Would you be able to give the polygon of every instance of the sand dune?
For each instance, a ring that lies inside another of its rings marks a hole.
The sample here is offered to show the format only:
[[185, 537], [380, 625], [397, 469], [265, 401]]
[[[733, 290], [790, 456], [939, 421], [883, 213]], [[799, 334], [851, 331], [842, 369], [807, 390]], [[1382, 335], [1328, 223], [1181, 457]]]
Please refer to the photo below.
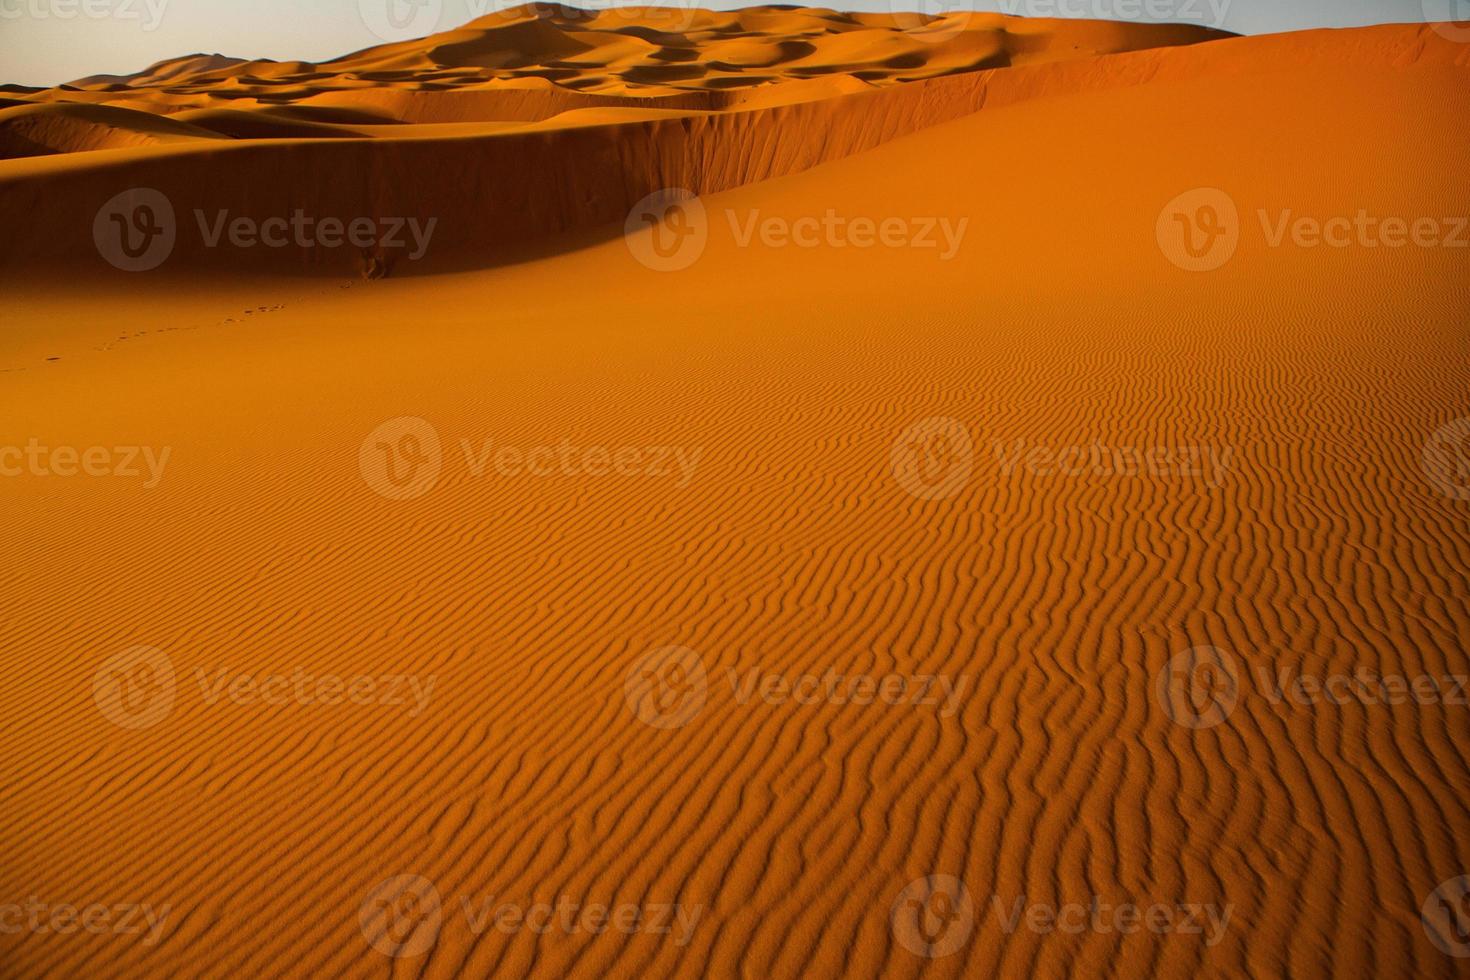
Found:
[[[0, 172], [0, 208], [23, 233], [0, 247], [0, 268], [69, 275], [79, 260], [105, 275], [114, 273], [92, 246], [92, 217], [105, 202], [132, 187], [153, 187], [169, 199], [182, 228], [170, 257], [171, 266], [234, 270], [252, 268], [310, 274], [399, 274], [495, 264], [541, 249], [547, 236], [607, 227], [647, 194], [671, 185], [707, 194], [795, 172], [980, 109], [1069, 92], [1116, 88], [1179, 77], [1232, 77], [1258, 70], [1259, 58], [1288, 57], [1336, 74], [1359, 66], [1466, 65], [1466, 51], [1427, 28], [1386, 27], [1350, 33], [1330, 32], [1205, 43], [1187, 61], [1168, 48], [970, 72], [877, 88], [846, 74], [752, 89], [720, 111], [682, 107], [660, 100], [572, 104], [579, 94], [554, 94], [548, 81], [514, 92], [522, 125], [471, 121], [506, 93], [460, 92], [412, 93], [386, 86], [360, 92], [324, 92], [303, 103], [262, 110], [257, 121], [215, 110], [178, 111], [179, 120], [205, 130], [209, 138], [107, 155], [63, 154], [14, 161]], [[413, 245], [356, 249], [297, 247], [245, 250], [212, 248], [200, 221], [224, 212], [260, 223], [300, 207], [319, 215], [374, 215], [437, 222], [429, 261], [404, 262]], [[280, 111], [346, 111], [415, 121], [416, 125], [325, 123], [327, 130], [280, 121]], [[291, 138], [308, 128], [313, 138]], [[221, 140], [239, 134], [262, 138]]]
[[[0, 346], [0, 446], [149, 447], [160, 479], [41, 477], [2, 478], [6, 775], [0, 801], [0, 903], [145, 903], [162, 918], [157, 934], [0, 933], [3, 976], [1460, 977], [1465, 970], [1426, 921], [1438, 886], [1470, 872], [1470, 715], [1459, 703], [1274, 702], [1259, 677], [1470, 674], [1470, 510], [1423, 461], [1433, 432], [1470, 412], [1468, 249], [1273, 246], [1255, 214], [1445, 216], [1466, 212], [1467, 55], [1426, 27], [1237, 39], [971, 72], [850, 93], [843, 84], [795, 102], [582, 125], [572, 119], [465, 137], [248, 138], [58, 154], [0, 162], [0, 214], [6, 218], [7, 332]], [[144, 179], [187, 207], [363, 207], [441, 217], [448, 249], [420, 273], [364, 283], [329, 257], [301, 254], [288, 265], [336, 275], [245, 275], [187, 252], [147, 275], [111, 270], [91, 250], [91, 220], [101, 200]], [[965, 222], [955, 248], [773, 246], [745, 223], [819, 218]], [[750, 694], [747, 678], [943, 676], [960, 692], [953, 705], [771, 701]], [[1160, 244], [1170, 199], [1202, 187], [1224, 193], [1241, 217], [1233, 256], [1208, 274], [1179, 268]], [[660, 181], [699, 189], [707, 223], [700, 256], [676, 272], [643, 265], [656, 227], [624, 234], [627, 205]], [[686, 910], [666, 933], [475, 926], [484, 907], [558, 902]], [[1224, 651], [1239, 674], [1229, 716], [1187, 724], [1160, 686], [1176, 656], [1205, 646]], [[1015, 904], [1162, 907], [1199, 930], [1006, 928]], [[281, 109], [280, 125], [413, 128], [398, 106], [334, 92]], [[1057, 458], [1090, 448], [1200, 450], [1191, 468], [1061, 471]], [[442, 451], [425, 485], [394, 483], [378, 452], [421, 430], [430, 425]], [[700, 14], [711, 36], [828, 24], [847, 15], [774, 10]], [[314, 694], [320, 678], [408, 678], [393, 702], [332, 703]], [[965, 884], [953, 922], [904, 924], [931, 875]], [[270, 705], [218, 685], [308, 676], [310, 696]], [[678, 688], [649, 690], [644, 668], [696, 664]], [[760, 49], [712, 43], [721, 64], [765, 69]], [[237, 118], [195, 105], [159, 116], [193, 126]], [[531, 453], [566, 445], [578, 463], [535, 473]], [[934, 418], [951, 441], [946, 455], [911, 449]], [[627, 472], [589, 462], [592, 449], [633, 452]], [[411, 64], [414, 46], [358, 58]], [[120, 686], [144, 662], [150, 687]]]
[[[813, 76], [844, 75], [866, 88], [996, 66], [1054, 61], [1224, 37], [1220, 32], [1168, 25], [1120, 27], [1092, 22], [1031, 21], [994, 15], [953, 18], [940, 41], [915, 28], [914, 18], [862, 17], [822, 9], [760, 8], [724, 13], [672, 8], [588, 12], [546, 4], [531, 4], [488, 15], [455, 30], [423, 39], [375, 47], [326, 63], [250, 61], [213, 54], [170, 59], [131, 76], [93, 76], [57, 88], [23, 94], [24, 101], [81, 105], [117, 102], [165, 115], [191, 110], [253, 111], [330, 99], [334, 105], [391, 108], [401, 122], [538, 121], [569, 109], [605, 105], [719, 110], [739, 103], [736, 94], [754, 89], [783, 89], [783, 93], [762, 92], [764, 102], [799, 99], [809, 90], [789, 83]], [[269, 138], [239, 127], [234, 139]], [[70, 150], [98, 149], [81, 139]], [[541, 96], [528, 103], [528, 90]]]

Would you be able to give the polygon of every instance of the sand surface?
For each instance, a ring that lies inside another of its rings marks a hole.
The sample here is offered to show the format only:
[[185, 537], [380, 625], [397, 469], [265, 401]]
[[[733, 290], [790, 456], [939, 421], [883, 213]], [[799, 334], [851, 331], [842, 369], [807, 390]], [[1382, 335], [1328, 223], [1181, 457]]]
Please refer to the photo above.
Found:
[[[546, 233], [486, 244], [440, 211], [447, 250], [367, 281], [337, 255], [228, 259], [187, 247], [147, 274], [116, 271], [91, 248], [91, 212], [141, 174], [174, 198], [268, 206], [277, 161], [301, 205], [346, 209], [384, 199], [325, 179], [344, 152], [403, 145], [444, 166], [391, 199], [433, 209], [462, 191], [472, 162], [512, 136], [552, 158], [579, 129], [455, 138], [225, 138], [209, 89], [239, 92], [247, 119], [279, 112], [254, 102], [267, 80], [316, 92], [290, 101], [399, 113], [426, 65], [476, 92], [587, 58], [582, 93], [703, 92], [750, 69], [804, 85], [797, 66], [875, 64], [904, 39], [869, 17], [771, 10], [701, 15], [689, 45], [516, 20], [541, 45], [512, 65], [487, 27], [322, 66], [206, 63], [159, 71], [136, 97], [98, 80], [75, 91], [158, 121], [161, 145], [110, 144], [0, 162], [0, 209], [12, 222], [0, 363], [0, 447], [137, 447], [136, 475], [0, 478], [4, 774], [0, 816], [0, 903], [147, 905], [162, 921], [155, 933], [0, 932], [0, 976], [1464, 977], [1453, 880], [1470, 872], [1470, 713], [1463, 691], [1395, 704], [1272, 697], [1271, 684], [1301, 676], [1462, 677], [1470, 672], [1470, 468], [1436, 432], [1470, 413], [1470, 248], [1272, 245], [1278, 215], [1448, 217], [1470, 213], [1470, 49], [1421, 26], [1175, 43], [1138, 27], [1065, 25], [1086, 41], [1066, 60], [1010, 65], [953, 53], [805, 101], [595, 124], [626, 155], [521, 178], [530, 205], [464, 194], [463, 214], [508, 216]], [[773, 230], [826, 216], [931, 222], [936, 246], [783, 245]], [[628, 205], [665, 177], [702, 193], [702, 252], [653, 248], [665, 226], [623, 225]], [[1234, 252], [1210, 272], [1169, 238], [1180, 196], [1205, 187], [1236, 211]], [[480, 913], [561, 901], [642, 910], [637, 931], [487, 926]], [[940, 678], [922, 703], [783, 698], [772, 690], [826, 676]], [[1171, 929], [1007, 927], [1020, 906], [1162, 906]], [[635, 77], [656, 49], [694, 50], [698, 76]], [[1215, 687], [1171, 688], [1180, 658], [1214, 657]], [[972, 28], [998, 42], [1064, 28]], [[366, 680], [357, 704], [320, 680]]]

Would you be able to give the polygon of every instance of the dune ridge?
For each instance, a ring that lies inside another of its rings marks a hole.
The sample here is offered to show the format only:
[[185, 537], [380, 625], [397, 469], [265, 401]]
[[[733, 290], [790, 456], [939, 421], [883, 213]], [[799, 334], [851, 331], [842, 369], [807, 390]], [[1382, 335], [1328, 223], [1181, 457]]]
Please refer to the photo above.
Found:
[[[754, 93], [768, 104], [831, 90], [796, 83], [820, 78], [863, 89], [998, 66], [1037, 63], [1224, 37], [1223, 32], [1187, 27], [1037, 20], [980, 15], [939, 18], [860, 16], [822, 9], [759, 7], [725, 13], [683, 8], [624, 8], [592, 12], [550, 4], [529, 4], [486, 15], [460, 28], [417, 40], [381, 45], [324, 63], [251, 61], [214, 54], [169, 59], [131, 76], [93, 76], [51, 89], [19, 94], [18, 102], [75, 106], [110, 104], [132, 112], [159, 115], [224, 109], [268, 112], [272, 107], [322, 105], [388, 111], [399, 122], [535, 122], [572, 109], [606, 106], [716, 111], [740, 105]], [[75, 108], [75, 133], [55, 131], [48, 142], [27, 144], [5, 136], [11, 125], [0, 117], [0, 159], [128, 146], [127, 138], [99, 139], [86, 124], [93, 119]], [[268, 116], [253, 133], [235, 127], [232, 138], [269, 138]]]
[[[365, 268], [403, 272], [493, 264], [537, 248], [539, 239], [618, 223], [643, 196], [669, 186], [706, 194], [796, 172], [975, 111], [1031, 99], [1189, 77], [1231, 78], [1258, 73], [1277, 56], [1317, 65], [1383, 66], [1398, 70], [1421, 64], [1462, 68], [1470, 64], [1463, 49], [1424, 26], [1392, 26], [1356, 32], [1324, 31], [1291, 36], [1217, 41], [1188, 48], [1165, 48], [944, 76], [875, 89], [833, 92], [830, 79], [788, 83], [806, 97], [763, 102], [755, 89], [749, 104], [716, 111], [565, 110], [555, 118], [478, 133], [472, 125], [375, 127], [404, 135], [390, 139], [354, 138], [373, 126], [302, 115], [279, 119], [271, 109], [240, 117], [196, 109], [163, 118], [182, 126], [240, 127], [255, 119], [277, 138], [185, 140], [109, 154], [66, 154], [0, 163], [0, 213], [24, 232], [0, 248], [0, 267], [55, 271], [83, 258], [105, 275], [112, 270], [89, 246], [92, 216], [101, 204], [127, 187], [156, 187], [173, 202], [182, 230], [170, 263], [175, 267], [283, 269], [308, 274], [352, 274]], [[300, 208], [317, 215], [398, 216], [437, 221], [430, 261], [411, 265], [399, 261], [405, 248], [360, 251], [296, 246], [248, 251], [207, 248], [193, 215], [227, 213], [261, 220]], [[372, 100], [331, 102], [337, 111], [401, 114], [397, 92], [382, 90]], [[476, 93], [437, 93], [426, 97], [457, 102], [438, 117], [458, 117]], [[286, 131], [327, 127], [332, 138], [289, 139]]]

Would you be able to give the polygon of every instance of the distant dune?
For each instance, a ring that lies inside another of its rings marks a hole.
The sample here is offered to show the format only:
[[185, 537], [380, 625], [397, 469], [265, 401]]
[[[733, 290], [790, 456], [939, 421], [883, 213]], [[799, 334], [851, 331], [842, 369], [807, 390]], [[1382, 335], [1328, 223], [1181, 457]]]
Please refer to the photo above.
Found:
[[[78, 260], [107, 271], [90, 246], [92, 214], [130, 186], [157, 188], [183, 216], [224, 211], [259, 221], [303, 206], [314, 213], [437, 217], [436, 246], [430, 262], [404, 266], [401, 249], [323, 250], [295, 246], [228, 253], [205, 247], [198, 234], [181, 235], [170, 261], [175, 267], [258, 268], [313, 274], [390, 273], [488, 265], [536, 250], [545, 237], [617, 222], [637, 200], [664, 186], [712, 192], [803, 170], [988, 106], [1179, 76], [1229, 76], [1256, 70], [1261, 54], [1326, 65], [1466, 64], [1464, 49], [1423, 28], [1386, 28], [1232, 40], [1199, 28], [972, 16], [951, 25], [933, 42], [914, 39], [938, 24], [915, 31], [874, 16], [776, 8], [694, 15], [695, 31], [677, 36], [639, 28], [626, 11], [570, 20], [553, 7], [526, 7], [423, 40], [373, 48], [321, 66], [197, 56], [162, 63], [128, 79], [83, 82], [29, 95], [26, 104], [0, 110], [0, 153], [23, 158], [0, 164], [0, 212], [19, 233], [0, 246], [0, 268], [69, 273]], [[683, 80], [631, 81], [659, 63], [685, 65], [693, 74]], [[1180, 59], [1178, 45], [1211, 42]]]
[[[1423, 24], [1244, 38], [1171, 28], [977, 18], [963, 27], [783, 8], [695, 14], [689, 34], [541, 9], [313, 67], [202, 56], [37, 94], [0, 114], [11, 157], [0, 164], [5, 329], [0, 340], [0, 734], [0, 907], [147, 903], [159, 926], [124, 934], [0, 929], [0, 977], [828, 978], [1464, 977], [1470, 938], [1470, 713], [1454, 680], [1470, 673], [1470, 421], [1470, 249], [1453, 243], [1469, 210], [1470, 48]], [[207, 248], [192, 212], [258, 217], [290, 212], [438, 220], [423, 258], [354, 247]], [[164, 194], [179, 221], [173, 253], [156, 269], [123, 272], [93, 240], [101, 206], [132, 187]], [[36, 445], [132, 454], [133, 474], [57, 476], [8, 451]], [[533, 928], [512, 908], [641, 909], [638, 929]], [[1433, 244], [1324, 240], [1362, 216], [1434, 224]], [[629, 208], [663, 187], [700, 193], [659, 217]], [[362, 704], [318, 693], [322, 678], [372, 680]], [[830, 675], [870, 685], [842, 699], [797, 695]], [[1360, 677], [1404, 679], [1398, 703], [1362, 698]]]
[[[24, 202], [45, 194], [47, 230], [25, 235], [26, 248], [0, 248], [0, 267], [66, 263], [78, 244], [65, 233], [80, 226], [57, 208], [95, 209], [126, 186], [154, 186], [185, 210], [204, 203], [261, 218], [304, 200], [319, 212], [439, 215], [437, 259], [469, 266], [521, 250], [532, 238], [611, 222], [651, 190], [674, 183], [696, 191], [714, 191], [799, 170], [975, 110], [990, 100], [1026, 97], [993, 90], [992, 71], [1225, 37], [1201, 28], [959, 15], [936, 20], [845, 14], [823, 9], [757, 8], [725, 13], [664, 8], [588, 12], [535, 4], [491, 15], [442, 35], [369, 49], [322, 65], [249, 61], [196, 54], [160, 63], [132, 77], [99, 76], [27, 95], [0, 113], [0, 157], [32, 159], [0, 169], [0, 212], [28, 222]], [[292, 248], [254, 253], [246, 260], [300, 270], [322, 269], [323, 255]], [[178, 265], [217, 263], [219, 253], [180, 242]], [[1062, 88], [1114, 83], [1090, 70], [1059, 84]], [[358, 265], [390, 269], [396, 255], [358, 256]], [[128, 152], [77, 159], [78, 152], [110, 149]], [[346, 173], [370, 173], [368, 182], [339, 179]], [[325, 271], [342, 271], [342, 258], [334, 254]]]
[[[1048, 62], [1144, 48], [1194, 43], [1226, 34], [1194, 27], [1012, 18], [994, 14], [954, 14], [940, 18], [847, 14], [819, 8], [755, 7], [726, 13], [677, 8], [626, 8], [591, 12], [548, 4], [530, 4], [487, 15], [458, 29], [420, 39], [367, 49], [326, 63], [256, 61], [202, 54], [167, 60], [131, 76], [94, 76], [21, 97], [22, 101], [120, 105], [154, 115], [204, 109], [269, 110], [284, 106], [364, 106], [375, 112], [388, 103], [395, 122], [484, 122], [540, 120], [573, 108], [603, 106], [718, 110], [737, 105], [755, 88], [765, 103], [802, 99], [811, 88], [786, 84], [810, 78], [845, 79], [851, 91], [993, 67]], [[71, 152], [76, 148], [59, 141], [51, 152]]]

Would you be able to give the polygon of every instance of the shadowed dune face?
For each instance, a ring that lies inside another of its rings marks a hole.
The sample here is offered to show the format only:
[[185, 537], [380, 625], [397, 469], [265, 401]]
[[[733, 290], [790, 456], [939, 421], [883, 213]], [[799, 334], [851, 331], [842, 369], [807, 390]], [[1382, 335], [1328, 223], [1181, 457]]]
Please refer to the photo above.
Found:
[[[325, 104], [387, 113], [398, 122], [486, 123], [541, 120], [571, 109], [601, 106], [717, 110], [735, 106], [757, 89], [766, 103], [811, 97], [811, 90], [788, 83], [816, 76], [838, 76], [868, 88], [1010, 64], [1034, 63], [1206, 40], [1226, 35], [1203, 28], [1137, 25], [1125, 30], [1097, 22], [1031, 21], [994, 15], [953, 15], [944, 19], [862, 17], [819, 9], [754, 8], [725, 14], [679, 7], [588, 11], [549, 5], [526, 5], [487, 15], [458, 29], [419, 40], [378, 46], [321, 65], [244, 60], [216, 55], [195, 55], [162, 62], [132, 76], [93, 76], [50, 90], [18, 95], [17, 101], [68, 106], [69, 127], [54, 123], [42, 133], [0, 116], [0, 159], [140, 145], [157, 141], [158, 126], [145, 115], [254, 111]], [[247, 139], [382, 135], [349, 130], [336, 134], [283, 125], [268, 113], [253, 124], [239, 117], [214, 116], [213, 135]], [[81, 107], [102, 103], [120, 110], [103, 127]], [[464, 96], [450, 102], [435, 97], [446, 93]]]
[[[923, 31], [884, 26], [881, 18], [768, 8], [724, 14], [701, 13], [684, 35], [628, 35], [624, 11], [607, 30], [606, 15], [569, 22], [553, 8], [519, 8], [516, 12], [423, 40], [376, 47], [309, 70], [308, 86], [261, 84], [273, 65], [199, 56], [157, 66], [132, 81], [34, 93], [30, 103], [0, 110], [0, 150], [22, 158], [0, 161], [0, 210], [16, 233], [0, 245], [0, 269], [46, 275], [118, 274], [97, 244], [96, 215], [140, 188], [159, 194], [177, 227], [167, 257], [170, 269], [265, 270], [302, 275], [401, 275], [496, 265], [550, 248], [570, 247], [565, 233], [612, 234], [637, 201], [671, 186], [701, 195], [798, 172], [977, 111], [1067, 93], [1110, 90], [1186, 76], [1229, 80], [1257, 70], [1261, 58], [1287, 59], [1336, 73], [1347, 66], [1466, 65], [1465, 50], [1426, 27], [1391, 27], [1250, 39], [1224, 38], [1191, 28], [973, 17], [932, 45], [917, 39]], [[298, 212], [433, 224], [432, 250], [419, 249], [400, 235], [331, 248], [293, 236], [278, 247], [220, 248], [220, 216], [258, 226]], [[540, 63], [536, 68], [446, 68], [442, 58], [500, 61], [510, 31]], [[458, 71], [472, 80], [462, 86], [424, 79]], [[929, 77], [903, 67], [923, 60]]]
[[1202, 28], [1029, 20], [992, 15], [898, 18], [767, 7], [723, 13], [679, 8], [636, 8], [591, 13], [548, 4], [512, 8], [431, 37], [375, 47], [318, 65], [195, 55], [163, 62], [133, 76], [96, 76], [54, 89], [20, 93], [0, 114], [0, 211], [26, 232], [0, 246], [0, 268], [66, 273], [91, 231], [85, 213], [140, 187], [159, 193], [174, 215], [226, 214], [262, 223], [302, 207], [317, 213], [380, 215], [434, 223], [435, 249], [429, 264], [397, 245], [329, 251], [296, 244], [227, 255], [196, 234], [180, 235], [169, 256], [174, 267], [379, 275], [493, 264], [513, 259], [548, 237], [616, 222], [639, 199], [664, 186], [711, 192], [806, 169], [992, 104], [1025, 98], [1053, 83], [1064, 89], [1125, 84], [1154, 70], [1143, 63], [1044, 82], [1043, 75], [992, 79], [996, 69], [1039, 71], [1062, 65], [1093, 66], [1099, 56], [1141, 54], [1225, 37]]

